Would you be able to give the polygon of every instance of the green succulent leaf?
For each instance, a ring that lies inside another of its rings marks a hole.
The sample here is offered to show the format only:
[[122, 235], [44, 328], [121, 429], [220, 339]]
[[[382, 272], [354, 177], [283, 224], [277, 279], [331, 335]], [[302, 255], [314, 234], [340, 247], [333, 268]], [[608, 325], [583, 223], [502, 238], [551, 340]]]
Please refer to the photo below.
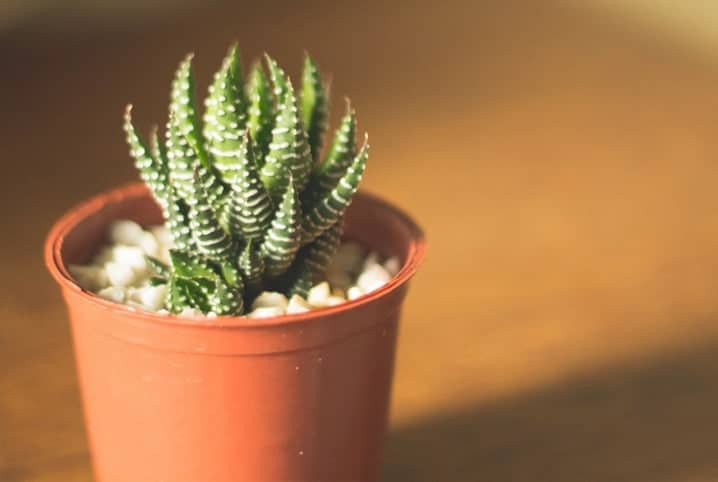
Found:
[[279, 105], [275, 125], [272, 131], [272, 140], [270, 144], [270, 148], [261, 171], [261, 178], [273, 200], [278, 201], [286, 190], [289, 174], [293, 177], [297, 189], [300, 193], [307, 184], [312, 166], [311, 152], [298, 115], [294, 91], [289, 81], [283, 96]]
[[299, 247], [301, 240], [300, 221], [301, 217], [299, 204], [290, 174], [290, 179], [280, 205], [263, 241], [262, 250], [265, 260], [265, 273], [270, 279], [278, 277], [290, 266]]
[[169, 187], [167, 218], [167, 224], [173, 239], [174, 244], [178, 249], [190, 251], [196, 248], [193, 238], [189, 223], [189, 207], [171, 183]]
[[154, 276], [149, 278], [148, 282], [149, 286], [155, 287], [157, 286], [164, 285], [168, 283], [168, 279], [166, 278], [161, 277], [157, 276]]
[[246, 244], [244, 248], [241, 252], [238, 259], [238, 266], [243, 276], [247, 297], [252, 298], [258, 294], [261, 290], [264, 271], [265, 270], [264, 259], [260, 248], [260, 244], [255, 240], [250, 239]]
[[270, 197], [259, 177], [259, 171], [254, 159], [254, 150], [249, 136], [245, 134], [242, 144], [238, 150], [239, 154], [231, 168], [233, 175], [230, 196], [227, 213], [229, 229], [234, 236], [248, 240], [261, 239], [269, 226], [273, 212], [273, 205]]
[[261, 63], [257, 62], [253, 66], [250, 73], [247, 91], [249, 102], [247, 127], [255, 145], [255, 156], [258, 166], [262, 165], [268, 152], [272, 136], [272, 128], [274, 124], [274, 105], [272, 99], [271, 89], [268, 81], [264, 73]]
[[208, 298], [211, 311], [219, 315], [240, 314], [243, 310], [243, 299], [240, 291], [224, 283], [218, 276], [215, 280], [215, 286], [213, 291]]
[[158, 277], [164, 278], [168, 278], [170, 275], [170, 268], [164, 263], [158, 259], [149, 255], [145, 255], [146, 262], [154, 274], [155, 273]]
[[312, 174], [310, 182], [304, 192], [303, 199], [304, 204], [314, 204], [334, 188], [340, 179], [346, 172], [356, 154], [356, 114], [347, 100], [346, 113], [343, 117], [336, 132], [328, 153], [323, 162], [318, 165]]
[[188, 201], [190, 208], [189, 217], [192, 234], [198, 250], [201, 254], [215, 258], [228, 258], [234, 250], [233, 240], [220, 224], [219, 218], [212, 207], [200, 172], [201, 168], [197, 168], [194, 174], [194, 189]]
[[178, 277], [173, 280], [172, 291], [173, 298], [176, 297], [177, 301], [173, 301], [172, 305], [178, 313], [184, 308], [189, 307], [196, 308], [204, 313], [206, 313], [212, 310], [212, 306], [210, 303], [207, 288], [195, 280], [187, 278]]
[[281, 103], [289, 87], [289, 79], [286, 73], [278, 64], [276, 60], [265, 54], [265, 58], [267, 63], [272, 83], [274, 97], [277, 104]]
[[[139, 172], [141, 178], [149, 188], [153, 196], [162, 209], [166, 217], [168, 202], [168, 187], [169, 179], [167, 159], [158, 151], [153, 152], [142, 139], [137, 130], [133, 124], [131, 114], [132, 106], [128, 105], [125, 110], [123, 127], [126, 134], [127, 143], [130, 149], [130, 155], [134, 158], [136, 167]], [[157, 135], [156, 128], [154, 128], [151, 135], [153, 146], [156, 141]]]
[[368, 143], [365, 138], [364, 145], [351, 164], [332, 190], [322, 197], [320, 201], [307, 212], [304, 218], [302, 226], [304, 244], [311, 242], [339, 220], [351, 202], [360, 182], [365, 169], [368, 156]]
[[217, 168], [226, 182], [230, 181], [232, 167], [241, 153], [240, 148], [242, 137], [247, 125], [247, 110], [249, 103], [245, 95], [242, 77], [240, 60], [237, 46], [233, 45], [230, 49], [214, 79], [209, 88], [208, 96], [205, 101], [206, 111], [204, 117], [204, 137], [207, 141], [209, 152], [213, 157]]
[[170, 106], [170, 110], [175, 128], [178, 132], [189, 144], [195, 152], [202, 166], [208, 167], [211, 163], [205, 147], [205, 142], [202, 134], [200, 121], [196, 108], [195, 89], [192, 64], [193, 54], [188, 54], [180, 64], [176, 72], [172, 87]]
[[190, 252], [175, 249], [171, 249], [169, 252], [172, 265], [172, 273], [179, 277], [188, 278], [192, 279], [197, 278], [214, 279], [217, 275], [213, 268], [205, 259]]
[[310, 146], [313, 161], [316, 162], [322, 147], [323, 138], [326, 128], [328, 101], [328, 96], [324, 86], [317, 66], [313, 59], [307, 54], [305, 56], [302, 77], [301, 104], [301, 117], [303, 125], [306, 129], [307, 133], [308, 142]]

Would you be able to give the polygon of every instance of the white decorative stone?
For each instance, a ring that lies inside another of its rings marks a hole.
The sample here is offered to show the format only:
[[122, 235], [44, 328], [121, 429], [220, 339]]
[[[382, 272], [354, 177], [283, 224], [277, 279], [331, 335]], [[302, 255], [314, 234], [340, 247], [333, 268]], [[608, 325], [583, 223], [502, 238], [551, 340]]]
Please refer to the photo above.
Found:
[[345, 302], [347, 300], [343, 297], [331, 296], [327, 299], [326, 306], [334, 306]]
[[174, 247], [173, 239], [171, 233], [168, 228], [163, 225], [159, 225], [157, 226], [153, 226], [148, 229], [150, 233], [154, 236], [160, 245], [169, 249]]
[[139, 303], [145, 309], [149, 311], [157, 311], [164, 307], [167, 291], [167, 285], [161, 284], [163, 285], [151, 286], [148, 285], [137, 288], [131, 288], [128, 290], [128, 294], [131, 300]]
[[135, 246], [139, 244], [140, 239], [144, 231], [140, 225], [133, 221], [127, 220], [120, 220], [112, 223], [110, 227], [110, 238], [113, 243]]
[[69, 265], [68, 269], [79, 285], [83, 288], [90, 291], [96, 291], [105, 287], [108, 286], [109, 282], [107, 275], [102, 267], [93, 265], [88, 266], [74, 265]]
[[286, 309], [286, 314], [301, 313], [309, 311], [312, 309], [312, 306], [299, 295], [295, 294], [290, 299]]
[[366, 257], [364, 260], [362, 267], [362, 271], [366, 270], [368, 268], [373, 265], [378, 264], [379, 264], [379, 254], [375, 251], [371, 251]]
[[362, 290], [359, 287], [355, 286], [351, 286], [347, 292], [347, 296], [348, 300], [353, 300], [357, 298], [358, 298], [364, 294]]
[[214, 311], [210, 311], [204, 316], [208, 319], [215, 319], [218, 317], [217, 313], [213, 312]]
[[149, 232], [143, 232], [143, 233], [139, 241], [138, 245], [142, 250], [145, 254], [153, 257], [157, 257], [160, 252], [160, 244], [157, 240], [154, 235]]
[[123, 303], [125, 300], [126, 290], [119, 286], [109, 286], [98, 291], [97, 295], [107, 300], [117, 303]]
[[310, 305], [317, 306], [326, 306], [328, 299], [330, 295], [330, 288], [329, 283], [325, 281], [314, 286], [310, 289], [308, 293], [307, 300]]
[[396, 255], [387, 259], [383, 264], [384, 268], [392, 277], [396, 275], [399, 271], [401, 267], [400, 261]]
[[281, 293], [275, 292], [269, 292], [265, 291], [265, 292], [260, 293], [252, 303], [252, 309], [255, 310], [258, 308], [265, 308], [269, 307], [274, 308], [278, 308], [282, 310], [282, 312], [287, 308], [288, 302], [286, 296]]
[[365, 268], [357, 280], [357, 285], [364, 293], [368, 293], [379, 288], [388, 282], [391, 278], [390, 274], [379, 264], [374, 264]]
[[170, 314], [170, 312], [166, 309], [163, 308], [163, 309], [158, 310], [156, 313], [160, 315], [166, 316]]
[[177, 315], [181, 318], [193, 318], [204, 317], [204, 314], [199, 310], [194, 308], [186, 307]]
[[142, 249], [136, 246], [120, 245], [113, 246], [113, 261], [133, 269], [139, 273], [143, 273], [147, 271], [147, 264], [145, 260], [145, 254]]
[[277, 307], [268, 306], [264, 307], [260, 307], [256, 308], [246, 316], [250, 318], [265, 318], [283, 315], [286, 311], [284, 309]]
[[116, 261], [112, 261], [105, 264], [105, 271], [110, 284], [116, 286], [126, 287], [132, 285], [136, 279], [136, 271], [130, 266]]

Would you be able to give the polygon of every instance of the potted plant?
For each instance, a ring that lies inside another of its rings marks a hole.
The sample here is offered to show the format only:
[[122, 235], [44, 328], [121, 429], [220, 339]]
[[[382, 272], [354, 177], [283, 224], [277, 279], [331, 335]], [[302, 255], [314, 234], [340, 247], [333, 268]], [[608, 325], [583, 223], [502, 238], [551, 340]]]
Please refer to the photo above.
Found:
[[[299, 94], [277, 62], [267, 56], [268, 77], [261, 64], [254, 64], [246, 86], [236, 47], [231, 48], [214, 78], [200, 119], [195, 98], [191, 55], [181, 63], [175, 75], [164, 143], [155, 127], [147, 144], [135, 129], [128, 106], [124, 126], [132, 156], [144, 181], [99, 195], [71, 210], [53, 226], [44, 248], [47, 267], [60, 286], [67, 304], [95, 473], [100, 482], [375, 481], [378, 477], [386, 422], [400, 309], [410, 279], [423, 257], [426, 246], [421, 231], [406, 215], [375, 197], [356, 191], [368, 159], [368, 144], [355, 144], [356, 116], [349, 105], [325, 156], [321, 156], [328, 101], [326, 87], [314, 62], [306, 55]], [[362, 262], [357, 256], [357, 245], [389, 258], [383, 268], [374, 253]], [[352, 275], [354, 281], [331, 291], [325, 280], [333, 269], [339, 286]], [[336, 254], [342, 239], [354, 241]]]

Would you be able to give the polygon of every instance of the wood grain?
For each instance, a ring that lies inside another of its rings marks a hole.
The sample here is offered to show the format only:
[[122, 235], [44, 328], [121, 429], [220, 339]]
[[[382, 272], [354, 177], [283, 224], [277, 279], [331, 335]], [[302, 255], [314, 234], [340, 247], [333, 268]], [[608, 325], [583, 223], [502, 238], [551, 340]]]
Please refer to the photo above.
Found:
[[715, 439], [718, 359], [718, 302], [715, 295], [718, 237], [716, 120], [718, 68], [709, 61], [630, 25], [558, 2], [500, 1], [415, 2], [411, 8], [374, 2], [322, 2], [245, 11], [236, 6], [214, 6], [165, 20], [154, 27], [60, 37], [25, 30], [1, 38], [0, 135], [3, 147], [0, 203], [2, 266], [0, 298], [0, 482], [89, 481], [91, 477], [64, 305], [41, 263], [41, 242], [52, 221], [76, 201], [135, 177], [119, 131], [122, 108], [130, 100], [142, 125], [162, 119], [171, 69], [187, 50], [196, 50], [198, 73], [204, 86], [230, 40], [237, 38], [248, 59], [266, 49], [297, 71], [304, 46], [333, 74], [334, 120], [349, 93], [374, 147], [364, 186], [407, 209], [423, 224], [431, 244], [428, 260], [414, 282], [404, 314], [387, 451], [386, 481], [706, 481], [718, 479]]

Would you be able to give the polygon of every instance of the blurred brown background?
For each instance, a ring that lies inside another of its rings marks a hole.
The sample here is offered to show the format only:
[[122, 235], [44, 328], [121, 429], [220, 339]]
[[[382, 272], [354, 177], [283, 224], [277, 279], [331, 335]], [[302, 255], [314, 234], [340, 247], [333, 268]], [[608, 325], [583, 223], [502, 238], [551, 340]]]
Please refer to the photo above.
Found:
[[135, 178], [119, 124], [124, 103], [133, 102], [139, 123], [163, 122], [170, 76], [185, 52], [195, 50], [199, 84], [203, 90], [230, 40], [237, 39], [247, 60], [267, 50], [296, 74], [305, 47], [333, 77], [334, 121], [347, 93], [358, 110], [361, 129], [371, 133], [373, 152], [364, 187], [404, 207], [422, 223], [431, 242], [429, 258], [413, 285], [404, 316], [386, 457], [386, 481], [624, 481], [641, 482], [718, 481], [718, 412], [718, 300], [715, 293], [718, 268], [718, 96], [718, 7], [715, 2], [663, 0], [378, 2], [203, 2], [164, 0], [147, 7], [144, 2], [40, 1], [0, 1], [0, 164], [1, 273], [0, 284], [0, 482], [91, 481], [68, 328], [60, 295], [42, 266], [41, 245], [50, 224], [69, 207], [92, 194]]

